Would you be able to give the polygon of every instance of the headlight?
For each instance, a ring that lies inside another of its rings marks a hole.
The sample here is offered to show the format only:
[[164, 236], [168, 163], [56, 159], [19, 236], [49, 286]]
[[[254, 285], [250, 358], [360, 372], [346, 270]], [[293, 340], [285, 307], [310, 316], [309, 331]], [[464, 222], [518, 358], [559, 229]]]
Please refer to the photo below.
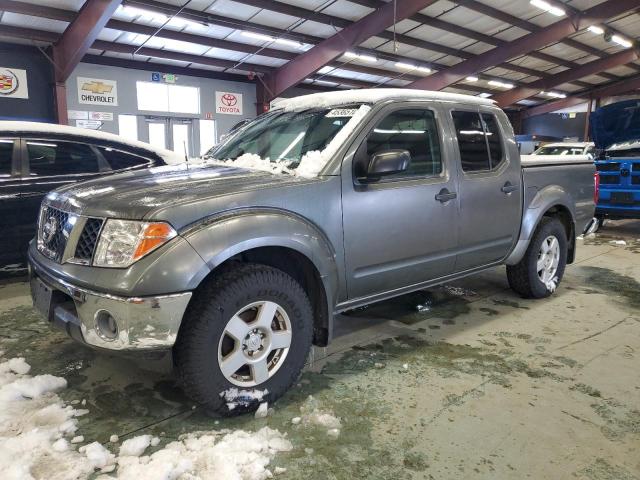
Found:
[[127, 267], [139, 259], [162, 245], [177, 235], [176, 231], [166, 222], [148, 222], [108, 219], [101, 231], [93, 262], [94, 266], [111, 267]]

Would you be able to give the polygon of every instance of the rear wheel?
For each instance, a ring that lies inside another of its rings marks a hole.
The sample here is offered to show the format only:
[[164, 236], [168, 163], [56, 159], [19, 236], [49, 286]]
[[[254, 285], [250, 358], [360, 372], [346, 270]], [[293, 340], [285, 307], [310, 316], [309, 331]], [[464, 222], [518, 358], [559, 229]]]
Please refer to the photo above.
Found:
[[187, 394], [209, 411], [224, 414], [234, 414], [254, 410], [264, 401], [273, 402], [283, 394], [298, 377], [305, 363], [312, 341], [312, 310], [308, 297], [300, 285], [286, 273], [268, 266], [252, 264], [243, 264], [224, 273], [198, 291], [187, 312], [174, 349], [174, 358], [178, 375]]
[[525, 298], [542, 298], [547, 297], [553, 293], [563, 277], [567, 259], [567, 238], [565, 228], [557, 218], [544, 217], [535, 233], [523, 258], [517, 265], [507, 266], [507, 274], [510, 287]]

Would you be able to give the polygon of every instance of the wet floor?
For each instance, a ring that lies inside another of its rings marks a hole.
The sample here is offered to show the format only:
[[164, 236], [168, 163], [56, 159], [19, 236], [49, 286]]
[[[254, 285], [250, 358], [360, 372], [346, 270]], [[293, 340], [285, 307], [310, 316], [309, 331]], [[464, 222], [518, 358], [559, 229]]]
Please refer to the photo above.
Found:
[[[122, 438], [149, 432], [162, 438], [159, 448], [183, 433], [215, 429], [256, 430], [266, 425], [286, 433], [295, 449], [276, 455], [271, 465], [288, 469], [277, 478], [305, 479], [554, 478], [605, 479], [640, 479], [640, 362], [640, 223], [615, 222], [593, 238], [581, 240], [577, 264], [570, 266], [556, 295], [544, 301], [522, 300], [509, 290], [502, 267], [448, 286], [410, 294], [339, 316], [335, 340], [329, 349], [316, 349], [299, 383], [274, 406], [271, 415], [261, 420], [248, 416], [213, 420], [185, 398], [169, 373], [163, 373], [167, 360], [114, 357], [79, 346], [41, 321], [29, 304], [27, 285], [16, 281], [0, 283], [0, 348], [6, 357], [22, 356], [32, 365], [32, 374], [48, 373], [66, 378], [70, 386], [59, 394], [68, 403], [85, 405], [89, 413], [79, 418], [79, 431], [87, 442], [95, 440], [105, 444], [114, 433]], [[334, 414], [343, 425], [337, 438], [327, 435], [327, 428], [291, 423], [291, 419], [314, 407]], [[615, 240], [624, 240], [626, 245], [613, 245]]]

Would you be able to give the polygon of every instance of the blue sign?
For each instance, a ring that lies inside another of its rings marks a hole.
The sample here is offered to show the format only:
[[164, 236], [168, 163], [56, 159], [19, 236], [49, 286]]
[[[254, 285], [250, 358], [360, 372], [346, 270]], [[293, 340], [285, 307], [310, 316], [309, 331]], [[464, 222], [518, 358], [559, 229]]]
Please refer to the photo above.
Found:
[[151, 76], [151, 80], [155, 82], [160, 82], [161, 80], [161, 74], [158, 72], [153, 72]]

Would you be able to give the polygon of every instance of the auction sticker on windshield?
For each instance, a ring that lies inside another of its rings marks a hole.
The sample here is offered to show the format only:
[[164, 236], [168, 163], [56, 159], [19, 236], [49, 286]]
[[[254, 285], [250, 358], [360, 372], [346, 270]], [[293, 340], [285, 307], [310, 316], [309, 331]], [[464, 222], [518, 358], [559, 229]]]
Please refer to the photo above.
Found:
[[355, 115], [358, 110], [359, 109], [333, 109], [327, 113], [326, 117], [351, 117]]

